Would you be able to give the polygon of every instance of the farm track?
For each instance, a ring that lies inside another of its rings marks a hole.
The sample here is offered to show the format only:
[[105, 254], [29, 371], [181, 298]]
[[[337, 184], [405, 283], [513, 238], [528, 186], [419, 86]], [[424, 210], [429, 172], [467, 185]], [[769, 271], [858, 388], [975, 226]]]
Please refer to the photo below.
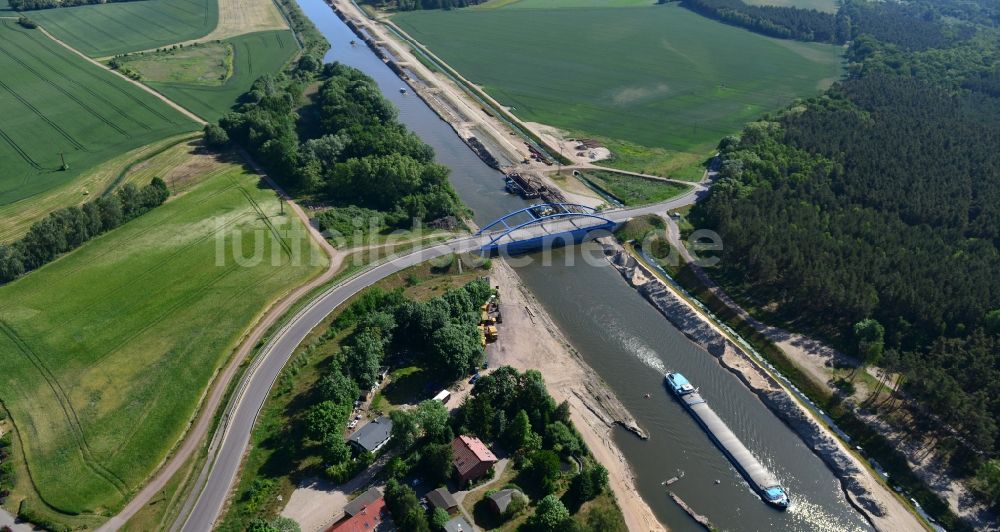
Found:
[[54, 395], [62, 410], [68, 426], [75, 439], [85, 465], [97, 475], [109, 482], [122, 495], [127, 495], [127, 489], [125, 483], [111, 471], [106, 469], [92, 454], [79, 418], [68, 397], [57, 378], [32, 349], [5, 320], [0, 319], [0, 331], [9, 338], [18, 350], [38, 371]]
[[[143, 90], [159, 99], [185, 116], [198, 124], [203, 125], [207, 123], [206, 121], [180, 105], [147, 86], [129, 78], [119, 73], [109, 69], [104, 65], [80, 52], [63, 41], [57, 38], [47, 31], [41, 25], [37, 28], [50, 39], [87, 61], [111, 73]], [[124, 92], [124, 89], [117, 87], [120, 91]], [[138, 99], [130, 95], [130, 96], [138, 101]]]

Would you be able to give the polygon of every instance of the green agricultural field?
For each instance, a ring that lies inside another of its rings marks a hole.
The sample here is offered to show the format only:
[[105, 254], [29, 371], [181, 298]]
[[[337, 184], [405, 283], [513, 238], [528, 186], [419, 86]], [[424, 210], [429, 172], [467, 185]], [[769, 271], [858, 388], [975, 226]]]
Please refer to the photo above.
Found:
[[253, 33], [225, 40], [234, 50], [232, 75], [221, 85], [212, 86], [196, 82], [164, 82], [148, 81], [147, 84], [167, 97], [208, 121], [214, 121], [230, 110], [240, 96], [247, 91], [255, 80], [263, 74], [278, 72], [298, 51], [298, 44], [290, 30], [279, 30]]
[[247, 329], [270, 303], [326, 268], [327, 259], [308, 239], [300, 222], [289, 214], [279, 215], [279, 203], [273, 191], [260, 187], [259, 177], [234, 164], [220, 164], [181, 191], [166, 204], [94, 240], [50, 264], [0, 288], [0, 397], [15, 421], [37, 495], [50, 506], [67, 514], [113, 512], [151, 475], [185, 431], [214, 373], [224, 364]]
[[[590, 136], [655, 150], [667, 150], [691, 164], [702, 161], [723, 135], [739, 132], [743, 124], [799, 98], [818, 94], [842, 74], [840, 49], [833, 46], [772, 39], [702, 17], [676, 5], [625, 8], [523, 9], [506, 8], [398, 13], [392, 20], [470, 80], [483, 88], [522, 119], [556, 126], [576, 136]], [[642, 166], [641, 149], [634, 149], [626, 169], [656, 171]]]
[[[84, 60], [35, 30], [25, 30], [9, 19], [0, 22], [0, 166], [0, 206], [38, 195], [71, 181], [85, 170], [125, 152], [172, 135], [198, 129], [198, 125], [152, 95]], [[69, 170], [60, 172], [60, 154], [64, 154]]]
[[211, 32], [218, 24], [218, 11], [217, 0], [145, 0], [141, 1], [89, 5], [29, 12], [29, 16], [62, 41], [91, 57], [104, 57], [133, 51], [146, 50], [199, 38]]

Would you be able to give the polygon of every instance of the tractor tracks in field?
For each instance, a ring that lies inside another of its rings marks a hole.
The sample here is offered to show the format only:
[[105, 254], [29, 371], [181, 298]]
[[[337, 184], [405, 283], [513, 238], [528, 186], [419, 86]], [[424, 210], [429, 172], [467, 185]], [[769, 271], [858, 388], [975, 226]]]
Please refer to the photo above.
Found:
[[78, 415], [60, 382], [43, 361], [4, 319], [0, 319], [0, 332], [7, 336], [23, 356], [37, 369], [58, 402], [71, 432], [81, 453], [84, 464], [96, 474], [111, 484], [121, 494], [125, 496], [128, 492], [128, 488], [124, 481], [105, 467], [93, 455]]

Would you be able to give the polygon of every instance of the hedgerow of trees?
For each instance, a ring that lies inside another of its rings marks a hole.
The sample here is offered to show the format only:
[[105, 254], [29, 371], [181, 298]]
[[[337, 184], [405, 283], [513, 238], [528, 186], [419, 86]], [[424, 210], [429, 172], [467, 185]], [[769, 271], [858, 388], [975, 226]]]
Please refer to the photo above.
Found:
[[815, 10], [790, 7], [764, 6], [749, 5], [740, 0], [681, 0], [680, 5], [704, 16], [746, 28], [752, 31], [773, 37], [809, 41], [837, 43], [849, 39], [850, 26], [841, 26], [842, 22], [836, 15]]
[[138, 0], [9, 0], [10, 8], [17, 11], [37, 10], [64, 7], [71, 7], [83, 5], [89, 5], [109, 3], [116, 3], [134, 1]]
[[149, 184], [140, 189], [129, 182], [114, 192], [82, 205], [57, 210], [31, 226], [27, 233], [19, 240], [10, 244], [0, 244], [0, 285], [9, 282], [53, 260], [61, 254], [73, 250], [94, 237], [123, 224], [162, 204], [169, 196], [169, 191], [165, 183], [159, 178], [154, 177]]
[[429, 10], [442, 9], [446, 10], [477, 5], [487, 0], [364, 0], [363, 3], [373, 5], [381, 9], [387, 9], [401, 11], [424, 10]]

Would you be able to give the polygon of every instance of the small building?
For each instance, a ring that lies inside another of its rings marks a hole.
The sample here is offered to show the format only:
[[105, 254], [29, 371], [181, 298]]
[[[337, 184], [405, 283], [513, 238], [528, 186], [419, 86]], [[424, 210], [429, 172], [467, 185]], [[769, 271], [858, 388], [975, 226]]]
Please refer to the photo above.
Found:
[[451, 492], [446, 487], [441, 487], [426, 494], [427, 499], [433, 508], [439, 508], [449, 513], [451, 513], [458, 508], [458, 503]]
[[353, 516], [358, 514], [383, 496], [382, 492], [377, 487], [373, 487], [368, 490], [357, 497], [350, 502], [344, 507], [344, 511], [347, 516]]
[[389, 440], [391, 436], [392, 426], [392, 422], [388, 417], [382, 416], [366, 424], [353, 433], [349, 438], [349, 443], [360, 452], [369, 452], [374, 453], [380, 450]]
[[458, 516], [445, 523], [444, 528], [445, 532], [472, 532], [476, 529], [462, 516]]
[[[376, 500], [370, 501], [363, 505], [359, 505], [354, 508], [355, 513], [349, 513], [326, 531], [328, 532], [371, 532], [386, 531], [394, 529], [389, 513], [385, 506], [385, 501], [380, 492], [375, 490], [378, 496]], [[350, 503], [349, 507], [373, 490], [370, 490]]]
[[488, 497], [490, 506], [498, 515], [504, 515], [515, 496], [523, 496], [519, 490], [507, 488], [497, 491]]
[[453, 456], [453, 462], [460, 484], [464, 485], [473, 480], [480, 478], [485, 474], [497, 463], [498, 459], [479, 438], [461, 435], [452, 442]]

